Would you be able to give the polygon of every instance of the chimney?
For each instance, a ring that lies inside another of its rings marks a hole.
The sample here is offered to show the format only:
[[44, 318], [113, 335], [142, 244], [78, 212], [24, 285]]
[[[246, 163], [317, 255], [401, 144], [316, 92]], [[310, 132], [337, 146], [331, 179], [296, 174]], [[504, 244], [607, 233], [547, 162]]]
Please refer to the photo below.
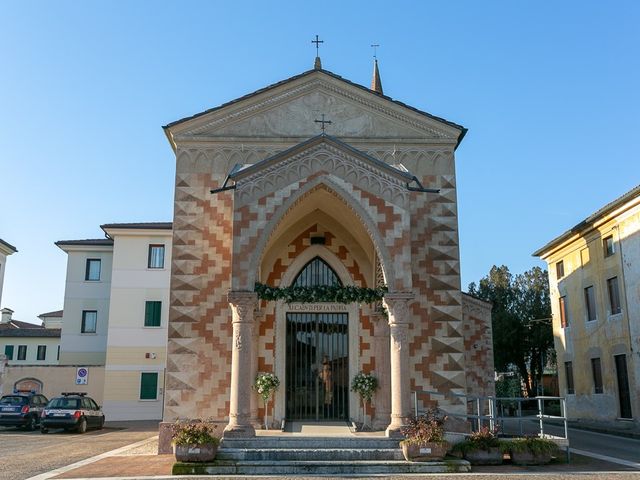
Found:
[[12, 319], [12, 315], [14, 311], [8, 308], [3, 308], [5, 309], [0, 310], [1, 316], [0, 324], [8, 324]]

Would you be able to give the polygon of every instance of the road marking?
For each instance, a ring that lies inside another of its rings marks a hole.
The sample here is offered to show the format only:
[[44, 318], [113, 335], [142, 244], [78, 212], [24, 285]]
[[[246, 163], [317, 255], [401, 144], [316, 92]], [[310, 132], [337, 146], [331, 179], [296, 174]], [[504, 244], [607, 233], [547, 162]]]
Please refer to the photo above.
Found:
[[62, 467], [31, 477], [25, 480], [47, 480], [53, 477], [69, 471], [98, 461], [108, 457], [117, 455], [126, 451], [146, 444], [158, 438], [158, 434], [141, 441], [131, 444], [97, 455], [74, 463], [66, 466]]
[[571, 448], [570, 449], [571, 452], [581, 455], [622, 465], [638, 469], [640, 469], [640, 463], [621, 459], [614, 457], [598, 454], [583, 450]]

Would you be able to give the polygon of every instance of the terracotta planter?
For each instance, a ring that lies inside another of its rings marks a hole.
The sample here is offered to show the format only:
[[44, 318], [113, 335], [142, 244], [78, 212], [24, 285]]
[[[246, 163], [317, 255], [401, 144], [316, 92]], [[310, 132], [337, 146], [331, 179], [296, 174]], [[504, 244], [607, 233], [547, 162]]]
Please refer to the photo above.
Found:
[[549, 463], [551, 460], [551, 453], [535, 454], [529, 451], [519, 452], [511, 451], [510, 455], [512, 463], [519, 465], [543, 465]]
[[216, 457], [218, 446], [215, 444], [204, 444], [200, 445], [174, 445], [174, 452], [176, 460], [182, 462], [206, 462], [211, 461]]
[[422, 444], [410, 444], [405, 441], [400, 442], [404, 456], [407, 461], [417, 461], [421, 462], [428, 461], [435, 461], [442, 460], [445, 456], [448, 450], [449, 445], [446, 443], [436, 443], [430, 442]]
[[498, 465], [502, 464], [503, 460], [503, 455], [501, 449], [498, 447], [494, 447], [487, 450], [482, 449], [472, 450], [465, 452], [464, 457], [467, 460], [473, 465]]

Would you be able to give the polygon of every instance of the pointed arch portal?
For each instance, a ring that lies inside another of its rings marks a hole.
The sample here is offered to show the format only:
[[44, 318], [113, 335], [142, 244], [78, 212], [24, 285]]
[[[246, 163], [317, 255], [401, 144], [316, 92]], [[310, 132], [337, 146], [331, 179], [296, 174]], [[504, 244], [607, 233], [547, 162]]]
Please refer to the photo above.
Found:
[[[349, 420], [349, 316], [347, 312], [286, 312], [286, 420]], [[296, 276], [292, 284], [294, 286], [342, 285], [342, 281], [330, 265], [319, 256], [306, 263]]]

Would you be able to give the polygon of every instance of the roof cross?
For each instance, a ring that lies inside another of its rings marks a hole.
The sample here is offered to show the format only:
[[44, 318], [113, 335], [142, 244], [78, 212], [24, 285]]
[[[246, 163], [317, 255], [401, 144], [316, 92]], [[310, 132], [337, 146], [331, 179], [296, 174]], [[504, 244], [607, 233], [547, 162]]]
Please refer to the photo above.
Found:
[[322, 131], [324, 135], [325, 132], [325, 124], [332, 124], [332, 121], [328, 120], [330, 121], [325, 120], [325, 114], [321, 114], [322, 118], [321, 120], [316, 119], [315, 122], [316, 123], [320, 123], [321, 125]]
[[320, 40], [319, 41], [319, 37], [316, 33], [315, 40], [312, 40], [311, 43], [315, 43], [316, 45], [316, 52], [317, 52], [316, 56], [319, 57], [319, 45], [320, 43], [324, 43], [324, 41]]
[[374, 55], [373, 55], [376, 60], [377, 58], [377, 48], [380, 47], [380, 44], [372, 44], [371, 46], [374, 50]]

